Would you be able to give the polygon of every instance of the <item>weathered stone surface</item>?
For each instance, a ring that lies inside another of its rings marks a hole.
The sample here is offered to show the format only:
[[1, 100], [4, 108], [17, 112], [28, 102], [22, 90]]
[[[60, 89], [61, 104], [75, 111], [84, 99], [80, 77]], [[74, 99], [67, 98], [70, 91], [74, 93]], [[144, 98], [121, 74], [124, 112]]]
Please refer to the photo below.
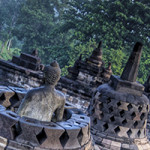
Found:
[[16, 124], [17, 124], [19, 120], [19, 116], [18, 116], [14, 113], [10, 111], [3, 111], [5, 112], [0, 112], [0, 136], [1, 136], [8, 139], [13, 139], [17, 136], [16, 135], [14, 130], [16, 129]]
[[[19, 127], [17, 127], [21, 129], [20, 130], [17, 137], [16, 136], [16, 141], [20, 143], [27, 144], [28, 144], [29, 139], [31, 141], [29, 142], [33, 145], [31, 146], [38, 146], [42, 143], [39, 142], [42, 140], [38, 139], [38, 135], [43, 131], [43, 127], [41, 126], [37, 120], [29, 119], [25, 118], [27, 119], [21, 119], [19, 122]], [[41, 138], [44, 138], [44, 136], [42, 137], [41, 135]]]
[[123, 80], [120, 78], [116, 76], [111, 76], [112, 83], [112, 87], [113, 86], [115, 90], [122, 92], [130, 93], [132, 94], [141, 96], [144, 90], [144, 86], [136, 82], [131, 82], [124, 80]]
[[68, 97], [67, 100], [74, 104], [79, 108], [85, 110], [88, 108], [90, 99], [91, 99], [92, 95], [93, 92], [98, 85], [108, 82], [110, 77], [112, 73], [111, 68], [111, 63], [109, 63], [107, 68], [104, 67], [104, 63], [102, 60], [102, 50], [101, 45], [102, 43], [100, 42], [97, 48], [93, 50], [91, 56], [84, 61], [82, 60], [82, 56], [80, 56], [78, 60], [75, 63], [73, 67], [69, 68], [68, 67], [68, 72], [69, 72], [67, 76], [61, 78], [61, 79], [57, 86], [58, 89], [64, 91], [65, 88], [65, 93], [67, 96]]
[[[0, 112], [0, 123], [5, 122], [0, 130], [0, 135], [4, 136], [7, 138], [8, 142], [7, 141], [0, 138], [0, 146], [2, 146], [7, 150], [28, 150], [26, 149], [33, 150], [54, 150], [58, 149], [61, 150], [65, 149], [76, 150], [93, 150], [92, 146], [90, 133], [89, 130], [90, 121], [88, 117], [84, 115], [68, 104], [67, 105], [67, 112], [69, 117], [70, 113], [76, 115], [74, 116], [71, 115], [67, 120], [68, 121], [59, 122], [53, 123], [55, 122], [46, 122], [40, 121], [26, 117], [19, 118], [16, 113], [14, 113], [10, 111], [6, 111]], [[76, 116], [76, 119], [73, 118]]]
[[6, 145], [5, 150], [32, 150], [35, 148], [32, 146], [28, 145], [19, 143], [15, 141], [9, 140], [7, 146]]
[[64, 148], [65, 149], [70, 149], [68, 148], [74, 149], [76, 147], [80, 147], [80, 144], [78, 138], [78, 134], [79, 136], [83, 136], [84, 135], [80, 135], [80, 132], [81, 128], [73, 125], [71, 123], [67, 122], [58, 122], [60, 123], [56, 123], [65, 129], [65, 131], [61, 137], [60, 136], [60, 140], [62, 144], [62, 145]]
[[40, 58], [39, 58], [36, 56], [28, 54], [22, 53], [21, 53], [20, 57], [13, 56], [12, 61], [14, 63], [18, 65], [29, 69], [37, 71], [35, 70], [39, 70], [40, 66], [40, 62], [41, 62]]
[[[101, 42], [100, 42], [98, 47], [94, 50], [91, 56], [84, 61], [82, 60], [82, 56], [75, 62], [74, 67], [68, 69], [69, 74], [65, 77], [62, 77], [57, 86], [56, 89], [64, 91], [63, 89], [66, 89], [66, 92], [67, 100], [74, 104], [79, 108], [80, 108], [85, 111], [88, 108], [91, 97], [93, 91], [98, 85], [109, 81], [109, 79], [112, 73], [111, 68], [111, 63], [108, 64], [108, 67], [104, 67], [104, 64], [102, 60], [102, 53]], [[1, 84], [5, 85], [22, 87], [26, 89], [30, 89], [33, 88], [38, 87], [44, 83], [44, 79], [42, 69], [43, 71], [44, 66], [40, 63], [40, 59], [39, 59], [36, 51], [36, 54], [36, 56], [34, 51], [34, 53], [30, 55], [30, 54], [21, 53], [21, 56], [19, 57], [14, 56], [11, 62], [2, 60], [0, 60], [0, 80]]]
[[61, 71], [57, 62], [52, 62], [49, 67], [45, 67], [45, 85], [42, 87], [30, 90], [26, 95], [22, 101], [22, 102], [18, 109], [18, 112], [17, 112], [21, 117], [24, 116], [32, 118], [43, 121], [51, 121], [52, 117], [53, 117], [53, 113], [55, 113], [55, 117], [56, 121], [61, 121], [63, 117], [65, 101], [65, 98], [63, 94], [59, 91], [55, 90], [55, 86], [60, 78], [60, 75]]
[[34, 71], [17, 65], [11, 62], [6, 61], [4, 60], [0, 60], [0, 83], [3, 85], [11, 86], [15, 86], [22, 87], [26, 89], [31, 89], [33, 87], [39, 87], [42, 83], [43, 85], [43, 73], [40, 71]]
[[58, 149], [63, 149], [63, 147], [60, 141], [60, 137], [62, 136], [65, 131], [62, 127], [59, 126], [55, 123], [49, 123], [49, 125], [48, 123], [44, 129], [46, 136], [45, 142], [44, 140], [40, 147], [43, 148], [44, 148], [51, 149], [49, 148]]
[[121, 79], [133, 82], [137, 81], [136, 80], [136, 79], [138, 72], [138, 68], [140, 63], [140, 59], [141, 57], [143, 44], [139, 42], [138, 41], [135, 45], [131, 54], [125, 67], [121, 76]]
[[[112, 75], [109, 84], [105, 84], [98, 87], [96, 91], [93, 95], [92, 101], [90, 106], [89, 111], [91, 118], [91, 125], [94, 130], [96, 130], [95, 142], [102, 147], [107, 148], [111, 150], [116, 150], [125, 149], [124, 144], [126, 144], [126, 149], [139, 149], [137, 150], [143, 149], [142, 139], [147, 138], [146, 133], [146, 125], [149, 109], [149, 101], [147, 97], [143, 95], [144, 87], [138, 83], [135, 82], [137, 74], [141, 53], [141, 44], [137, 43], [134, 48], [132, 53], [121, 77], [121, 78]], [[105, 139], [112, 141], [110, 142], [106, 142]], [[144, 143], [150, 145], [148, 141]]]
[[5, 150], [5, 148], [7, 144], [7, 139], [0, 136], [0, 150]]
[[6, 107], [9, 107], [11, 105], [10, 98], [14, 96], [15, 93], [13, 91], [6, 87], [2, 86], [0, 86], [0, 104]]

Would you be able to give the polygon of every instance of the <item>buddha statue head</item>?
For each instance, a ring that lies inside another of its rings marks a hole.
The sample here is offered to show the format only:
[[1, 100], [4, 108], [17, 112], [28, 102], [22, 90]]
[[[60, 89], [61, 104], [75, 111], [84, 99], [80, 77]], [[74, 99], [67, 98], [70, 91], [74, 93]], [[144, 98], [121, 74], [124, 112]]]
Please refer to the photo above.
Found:
[[45, 67], [44, 70], [45, 80], [45, 84], [50, 85], [51, 85], [55, 86], [59, 80], [60, 78], [61, 71], [58, 63], [56, 62], [58, 61], [53, 61], [50, 65]]

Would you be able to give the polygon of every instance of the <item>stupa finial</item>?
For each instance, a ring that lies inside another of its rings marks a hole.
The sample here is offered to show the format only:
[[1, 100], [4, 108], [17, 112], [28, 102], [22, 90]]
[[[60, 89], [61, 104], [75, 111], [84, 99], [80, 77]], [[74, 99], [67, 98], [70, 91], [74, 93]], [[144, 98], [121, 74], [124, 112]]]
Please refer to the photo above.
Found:
[[138, 41], [135, 45], [126, 65], [121, 76], [121, 79], [133, 82], [135, 82], [137, 77], [139, 65], [140, 63], [140, 59], [141, 57], [143, 44], [139, 42]]

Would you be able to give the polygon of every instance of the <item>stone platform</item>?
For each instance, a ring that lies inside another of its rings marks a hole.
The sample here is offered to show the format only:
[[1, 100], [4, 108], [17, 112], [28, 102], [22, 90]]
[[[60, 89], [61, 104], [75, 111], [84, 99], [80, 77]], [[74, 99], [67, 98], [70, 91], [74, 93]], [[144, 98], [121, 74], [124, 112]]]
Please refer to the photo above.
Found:
[[78, 109], [67, 106], [66, 107], [64, 116], [68, 116], [61, 122], [44, 122], [29, 118], [25, 117], [21, 117], [19, 116], [15, 113], [4, 109], [6, 108], [1, 105], [0, 105], [0, 149], [3, 150], [59, 150], [66, 150], [64, 149], [71, 150], [88, 150], [92, 149], [91, 145], [90, 126], [90, 119], [82, 113]]

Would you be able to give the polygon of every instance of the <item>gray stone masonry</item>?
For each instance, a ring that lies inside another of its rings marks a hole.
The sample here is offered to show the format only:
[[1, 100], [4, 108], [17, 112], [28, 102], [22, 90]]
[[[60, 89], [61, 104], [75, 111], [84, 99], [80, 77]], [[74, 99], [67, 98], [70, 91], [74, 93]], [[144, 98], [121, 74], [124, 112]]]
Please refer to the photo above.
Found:
[[111, 76], [110, 82], [108, 84], [104, 84], [98, 87], [94, 93], [90, 105], [89, 112], [91, 119], [91, 133], [93, 134], [93, 138], [95, 142], [97, 149], [116, 150], [150, 150], [150, 146], [149, 141], [147, 138], [146, 130], [148, 114], [149, 110], [149, 100], [143, 93], [145, 88], [140, 84], [136, 82], [136, 78], [141, 55], [142, 51], [142, 44], [138, 42], [135, 45], [127, 63], [123, 72], [120, 78], [116, 76]]

